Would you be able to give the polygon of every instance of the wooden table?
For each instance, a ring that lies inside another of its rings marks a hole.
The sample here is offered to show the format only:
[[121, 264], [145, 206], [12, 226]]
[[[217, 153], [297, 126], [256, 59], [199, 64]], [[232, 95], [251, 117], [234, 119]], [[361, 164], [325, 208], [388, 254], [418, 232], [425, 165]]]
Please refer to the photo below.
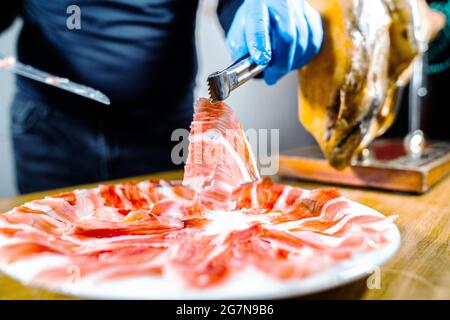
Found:
[[[371, 207], [389, 216], [395, 214], [399, 216], [396, 222], [400, 229], [402, 237], [402, 244], [400, 250], [389, 263], [381, 268], [381, 282], [368, 286], [368, 281], [373, 281], [372, 276], [341, 288], [306, 297], [306, 299], [316, 298], [333, 299], [450, 299], [450, 175], [427, 193], [421, 196], [344, 188], [339, 188], [346, 197]], [[0, 299], [66, 299], [66, 297], [38, 289], [26, 287], [6, 276], [0, 274]], [[0, 200], [0, 212], [5, 212], [14, 207], [34, 199], [38, 199], [50, 194], [63, 191], [57, 191], [39, 193]], [[170, 172], [132, 179], [137, 181], [149, 178], [158, 178], [172, 180], [179, 180], [182, 176], [182, 172]], [[290, 181], [284, 182], [306, 188], [324, 187], [321, 185]]]

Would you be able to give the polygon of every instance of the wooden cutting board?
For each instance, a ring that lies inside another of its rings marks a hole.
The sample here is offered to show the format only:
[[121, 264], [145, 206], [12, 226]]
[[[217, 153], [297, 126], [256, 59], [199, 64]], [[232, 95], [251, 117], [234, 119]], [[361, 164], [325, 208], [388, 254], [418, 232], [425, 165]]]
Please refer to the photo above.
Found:
[[372, 145], [370, 151], [371, 157], [362, 161], [358, 161], [343, 170], [339, 171], [330, 166], [318, 147], [314, 146], [289, 150], [279, 155], [280, 175], [305, 180], [349, 186], [376, 188], [388, 190], [421, 193], [426, 192], [443, 178], [450, 173], [450, 143], [444, 142], [430, 144], [421, 158], [412, 158], [404, 149], [403, 140], [394, 141], [379, 140]]

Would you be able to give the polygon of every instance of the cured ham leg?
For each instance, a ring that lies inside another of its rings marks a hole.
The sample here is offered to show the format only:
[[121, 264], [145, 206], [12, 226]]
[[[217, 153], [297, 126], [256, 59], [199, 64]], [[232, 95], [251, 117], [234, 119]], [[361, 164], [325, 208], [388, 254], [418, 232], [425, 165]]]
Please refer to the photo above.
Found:
[[346, 167], [352, 158], [375, 138], [385, 132], [393, 122], [396, 112], [395, 108], [399, 89], [407, 83], [411, 75], [411, 65], [415, 58], [442, 25], [442, 17], [430, 10], [424, 1], [406, 0], [310, 0], [311, 4], [322, 14], [325, 38], [321, 53], [300, 71], [300, 91], [299, 116], [302, 123], [314, 136], [331, 165], [339, 169]]

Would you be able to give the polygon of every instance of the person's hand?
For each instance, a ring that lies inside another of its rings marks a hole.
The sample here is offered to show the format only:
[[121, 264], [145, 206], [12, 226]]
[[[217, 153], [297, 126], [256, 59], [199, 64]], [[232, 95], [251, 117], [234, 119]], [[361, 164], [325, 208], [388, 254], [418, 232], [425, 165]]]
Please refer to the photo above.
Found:
[[431, 42], [445, 26], [446, 22], [446, 19], [444, 14], [438, 11], [431, 9], [425, 0], [419, 0], [419, 6], [420, 20], [422, 23], [421, 28], [422, 36], [426, 41]]
[[254, 62], [261, 65], [270, 63], [264, 72], [264, 79], [270, 85], [274, 84], [292, 70], [300, 68], [310, 61], [319, 52], [323, 38], [323, 32], [321, 19], [319, 13], [312, 8], [305, 0], [245, 0], [237, 12], [227, 36], [227, 44], [231, 51], [235, 61], [249, 52]]

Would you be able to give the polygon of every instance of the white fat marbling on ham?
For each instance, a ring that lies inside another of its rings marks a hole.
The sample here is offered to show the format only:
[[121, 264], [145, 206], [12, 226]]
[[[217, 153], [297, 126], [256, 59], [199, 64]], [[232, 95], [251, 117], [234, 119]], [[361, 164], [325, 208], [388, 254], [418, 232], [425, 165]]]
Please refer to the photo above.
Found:
[[[26, 269], [27, 262], [40, 257], [55, 257], [58, 263], [40, 264], [29, 279], [36, 284], [52, 287], [64, 284], [67, 278], [67, 267], [75, 265], [83, 269], [83, 278], [97, 283], [136, 277], [164, 277], [168, 283], [199, 289], [215, 286], [219, 287], [230, 278], [239, 279], [243, 270], [255, 270], [271, 280], [287, 281], [303, 278], [347, 259], [358, 253], [379, 249], [391, 241], [392, 220], [346, 199], [333, 189], [307, 191], [296, 187], [279, 185], [267, 179], [260, 180], [253, 156], [241, 127], [231, 108], [224, 104], [213, 105], [204, 99], [198, 103], [193, 127], [204, 126], [207, 135], [191, 134], [191, 145], [183, 185], [164, 181], [148, 181], [110, 185], [102, 185], [97, 188], [66, 193], [27, 203], [0, 216], [0, 262]], [[213, 144], [222, 148], [226, 161], [219, 163], [195, 163], [196, 145]], [[232, 139], [224, 133], [227, 129], [234, 131]]]

